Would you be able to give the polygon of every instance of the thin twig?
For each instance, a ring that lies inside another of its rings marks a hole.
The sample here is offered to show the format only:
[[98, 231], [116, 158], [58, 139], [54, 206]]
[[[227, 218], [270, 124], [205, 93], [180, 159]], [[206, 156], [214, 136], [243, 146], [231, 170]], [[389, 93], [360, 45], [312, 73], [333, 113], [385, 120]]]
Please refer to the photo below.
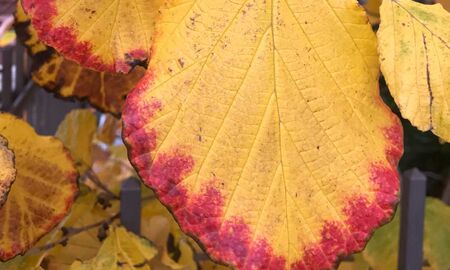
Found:
[[115, 199], [120, 199], [120, 197], [111, 191], [107, 186], [103, 184], [95, 172], [90, 168], [86, 171], [86, 173], [85, 174], [89, 180], [93, 182], [95, 185]]
[[154, 195], [150, 195], [148, 196], [142, 197], [141, 200], [144, 201], [156, 199], [156, 196]]
[[115, 220], [120, 217], [120, 212], [107, 219], [92, 224], [77, 228], [69, 228], [67, 234], [65, 235], [61, 238], [55, 241], [39, 247], [35, 247], [31, 249], [30, 248], [29, 254], [33, 254], [45, 251], [51, 249], [60, 244], [62, 244], [66, 242], [72, 237], [80, 233], [100, 226], [104, 224], [110, 224]]

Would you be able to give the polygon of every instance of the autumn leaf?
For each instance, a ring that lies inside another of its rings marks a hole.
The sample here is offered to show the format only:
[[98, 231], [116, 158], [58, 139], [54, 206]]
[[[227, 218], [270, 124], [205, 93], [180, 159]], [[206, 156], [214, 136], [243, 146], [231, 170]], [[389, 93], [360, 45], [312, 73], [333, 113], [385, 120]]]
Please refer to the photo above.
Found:
[[450, 15], [440, 4], [426, 5], [408, 0], [384, 0], [381, 9], [381, 24], [378, 33], [381, 68], [391, 93], [400, 109], [403, 117], [411, 121], [414, 126], [423, 131], [431, 131], [446, 141], [450, 141], [450, 110], [448, 105], [450, 101], [450, 54]]
[[[71, 236], [65, 246], [58, 245], [46, 252], [45, 257], [45, 261], [49, 269], [55, 269], [62, 270], [69, 269], [72, 263], [76, 260], [88, 260], [94, 258], [101, 247], [102, 243], [98, 236], [99, 234], [99, 226], [96, 226], [75, 235]], [[119, 211], [118, 203], [114, 203], [109, 209], [104, 209], [97, 201], [97, 197], [95, 193], [88, 191], [83, 194], [77, 199], [67, 220], [63, 224], [65, 228], [83, 228], [109, 220]], [[60, 230], [55, 238], [57, 239], [64, 236], [63, 232]]]
[[96, 270], [137, 269], [150, 270], [148, 263], [156, 254], [157, 252], [156, 248], [148, 241], [133, 234], [120, 227], [113, 227], [110, 235], [104, 241], [96, 257], [90, 260], [84, 262], [76, 261], [71, 266], [70, 270], [87, 270], [89, 269]]
[[[152, 199], [143, 201], [141, 224], [141, 232], [142, 236], [154, 243], [158, 251], [158, 255], [150, 262], [153, 269], [180, 270], [196, 270], [197, 268], [196, 262], [194, 258], [194, 253], [195, 251], [188, 242], [188, 237], [182, 233], [180, 228], [168, 210], [157, 199]], [[169, 242], [171, 242], [172, 248], [176, 249], [179, 254], [174, 256], [169, 249]]]
[[89, 103], [98, 109], [119, 116], [121, 112], [125, 97], [144, 74], [145, 69], [140, 67], [136, 67], [128, 74], [114, 74], [94, 71], [86, 68], [82, 68], [80, 65], [61, 56], [52, 48], [48, 47], [43, 43], [39, 39], [36, 32], [30, 22], [29, 18], [25, 13], [19, 0], [17, 7], [16, 16], [16, 20], [14, 27], [19, 39], [27, 48], [33, 60], [32, 71], [32, 78], [34, 82], [48, 91], [64, 98], [70, 98], [74, 97], [80, 100], [87, 99]]
[[368, 243], [363, 253], [365, 259], [374, 270], [397, 269], [397, 264], [399, 247], [398, 243], [399, 239], [399, 231], [400, 215], [398, 210], [393, 220], [388, 224], [381, 228], [375, 232], [373, 237]]
[[212, 258], [240, 269], [328, 269], [334, 266], [338, 257], [361, 250], [374, 229], [388, 221], [397, 202], [398, 184], [397, 164], [402, 152], [402, 129], [398, 120], [381, 100], [378, 91], [378, 61], [375, 36], [361, 7], [353, 0], [333, 1], [255, 0], [251, 1], [199, 0], [179, 1], [166, 4], [155, 27], [159, 34], [155, 39], [148, 73], [128, 97], [123, 115], [125, 140], [129, 147], [130, 158], [144, 182], [155, 190], [160, 200], [171, 209], [183, 230], [200, 241]]
[[6, 202], [0, 210], [0, 260], [4, 261], [23, 253], [61, 221], [70, 209], [77, 192], [77, 172], [71, 158], [61, 142], [52, 137], [38, 136], [30, 125], [23, 121], [9, 114], [0, 114], [0, 134], [8, 140], [8, 146], [14, 152], [17, 175], [16, 179], [11, 189]]
[[5, 201], [6, 201], [9, 190], [16, 177], [16, 171], [14, 161], [14, 154], [8, 147], [8, 142], [4, 137], [0, 136], [0, 165], [1, 169], [0, 174], [0, 209]]
[[[450, 253], [450, 229], [448, 225], [450, 222], [450, 206], [445, 205], [441, 200], [429, 197], [426, 201], [425, 217], [424, 240], [423, 247], [425, 260], [430, 264], [430, 268], [434, 270], [447, 270], [450, 263], [450, 258], [446, 255]], [[400, 222], [400, 213], [397, 213], [393, 221], [375, 233], [373, 238], [369, 242], [363, 253], [366, 260], [374, 270], [397, 269], [399, 232]]]
[[149, 56], [154, 28], [154, 22], [158, 14], [158, 9], [163, 0], [134, 0], [118, 1], [102, 0], [94, 2], [82, 2], [75, 0], [66, 1], [56, 0], [45, 1], [39, 0], [23, 0], [24, 9], [32, 17], [32, 22], [41, 40], [54, 48], [67, 58], [81, 64], [86, 67], [101, 71], [128, 73], [136, 65], [146, 65]]
[[65, 146], [69, 149], [74, 159], [75, 159], [77, 168], [80, 174], [82, 174], [92, 166], [92, 141], [97, 128], [97, 120], [95, 115], [90, 109], [80, 109], [76, 110], [73, 110], [69, 113], [65, 117], [58, 127], [55, 136], [62, 141]]
[[108, 114], [104, 114], [102, 120], [103, 120], [101, 124], [100, 124], [96, 133], [96, 138], [103, 143], [110, 145], [114, 144], [114, 143], [118, 137], [119, 132], [122, 125], [122, 122], [118, 119]]

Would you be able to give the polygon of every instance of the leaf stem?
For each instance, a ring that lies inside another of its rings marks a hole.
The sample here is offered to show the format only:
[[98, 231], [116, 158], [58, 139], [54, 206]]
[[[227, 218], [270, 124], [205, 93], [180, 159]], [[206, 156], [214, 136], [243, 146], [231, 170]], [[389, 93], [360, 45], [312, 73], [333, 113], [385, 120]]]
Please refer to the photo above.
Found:
[[111, 191], [107, 186], [103, 184], [95, 172], [90, 168], [86, 171], [85, 175], [88, 179], [94, 183], [95, 185], [108, 194], [114, 199], [120, 199], [120, 197]]
[[60, 244], [62, 244], [66, 242], [72, 237], [78, 234], [83, 232], [100, 226], [105, 224], [110, 225], [112, 222], [120, 217], [120, 212], [119, 212], [114, 215], [104, 220], [95, 223], [80, 227], [76, 228], [67, 228], [67, 232], [62, 238], [39, 247], [35, 247], [31, 249], [30, 248], [29, 254], [34, 254], [49, 250]]

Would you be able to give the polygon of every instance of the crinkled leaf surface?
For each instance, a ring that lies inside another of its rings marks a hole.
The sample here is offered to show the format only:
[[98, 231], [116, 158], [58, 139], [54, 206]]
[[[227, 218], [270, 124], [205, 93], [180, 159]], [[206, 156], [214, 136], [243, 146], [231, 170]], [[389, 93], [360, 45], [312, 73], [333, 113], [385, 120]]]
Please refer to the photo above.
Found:
[[117, 0], [80, 1], [74, 0], [22, 0], [25, 11], [31, 16], [33, 24], [39, 36], [44, 42], [53, 47], [65, 57], [85, 66], [100, 71], [118, 72], [127, 73], [135, 66], [139, 64], [145, 65], [149, 56], [155, 20], [158, 14], [158, 8], [162, 0], [127, 0], [123, 1]]
[[213, 258], [241, 269], [331, 269], [339, 255], [346, 255], [363, 248], [372, 231], [390, 218], [397, 200], [398, 180], [396, 166], [402, 151], [402, 130], [398, 120], [381, 101], [378, 92], [378, 61], [375, 38], [363, 9], [353, 0], [326, 1], [322, 0], [243, 0], [237, 1], [215, 0], [168, 1], [156, 26], [157, 33], [148, 72], [127, 100], [124, 112], [124, 135], [132, 162], [145, 182], [155, 190], [161, 201], [171, 209], [183, 230], [198, 239]]
[[157, 253], [157, 250], [149, 241], [139, 237], [127, 231], [121, 227], [113, 227], [111, 233], [104, 241], [96, 257], [85, 262], [75, 261], [71, 266], [70, 270], [111, 270], [128, 269], [133, 270], [135, 269], [150, 270], [148, 263]]
[[65, 117], [58, 127], [55, 136], [62, 141], [65, 146], [69, 149], [76, 163], [78, 171], [82, 174], [92, 166], [92, 143], [95, 132], [97, 128], [97, 120], [95, 115], [90, 109], [76, 109], [78, 110], [73, 110], [69, 113]]
[[[423, 251], [424, 251], [424, 258], [429, 264], [431, 269], [436, 270], [447, 270], [450, 263], [450, 259], [448, 255], [450, 252], [450, 206], [446, 205], [438, 199], [429, 197], [426, 201], [425, 223]], [[374, 234], [373, 238], [369, 242], [363, 253], [366, 260], [374, 270], [397, 269], [400, 214], [398, 210], [395, 217], [391, 223], [382, 228]]]
[[0, 169], [1, 167], [0, 174], [0, 208], [6, 200], [7, 196], [12, 184], [16, 177], [16, 171], [14, 161], [14, 154], [8, 147], [8, 142], [4, 137], [0, 136]]
[[68, 152], [60, 141], [52, 137], [38, 136], [29, 124], [9, 114], [0, 114], [0, 134], [8, 140], [9, 146], [14, 152], [17, 175], [6, 202], [0, 210], [0, 260], [7, 260], [17, 255], [22, 254], [40, 238], [61, 221], [69, 210], [77, 192], [77, 185], [76, 180], [78, 176], [73, 162]]
[[33, 60], [32, 71], [32, 78], [34, 82], [48, 91], [65, 98], [70, 98], [74, 97], [82, 100], [86, 99], [90, 104], [103, 111], [111, 113], [117, 116], [121, 113], [125, 97], [144, 74], [145, 69], [141, 67], [136, 67], [128, 74], [115, 74], [104, 72], [100, 72], [81, 67], [80, 65], [61, 56], [52, 48], [48, 47], [38, 39], [37, 34], [30, 22], [29, 18], [24, 12], [22, 6], [19, 2], [17, 7], [15, 29], [18, 35], [19, 40], [26, 46]]
[[423, 131], [431, 131], [446, 141], [450, 141], [450, 18], [450, 14], [440, 4], [432, 5], [425, 5], [409, 0], [384, 0], [381, 9], [381, 24], [378, 33], [381, 69], [389, 87], [391, 93], [400, 109], [403, 117], [410, 120], [413, 125]]

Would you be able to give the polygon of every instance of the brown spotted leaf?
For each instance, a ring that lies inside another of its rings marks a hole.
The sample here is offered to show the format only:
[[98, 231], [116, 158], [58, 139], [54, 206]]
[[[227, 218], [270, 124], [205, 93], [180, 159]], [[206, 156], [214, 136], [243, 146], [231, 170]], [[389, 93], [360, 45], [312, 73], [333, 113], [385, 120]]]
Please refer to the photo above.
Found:
[[0, 209], [6, 200], [6, 199], [11, 186], [14, 181], [16, 176], [16, 172], [14, 162], [14, 154], [8, 147], [8, 142], [4, 137], [0, 136], [0, 194]]
[[69, 210], [74, 200], [77, 190], [76, 180], [78, 175], [73, 162], [67, 151], [61, 142], [55, 138], [37, 135], [31, 126], [24, 121], [9, 114], [0, 114], [0, 134], [8, 140], [9, 146], [15, 153], [17, 176], [9, 194], [6, 202], [0, 210], [0, 260], [4, 261], [23, 253], [32, 246], [35, 242], [59, 223]]

